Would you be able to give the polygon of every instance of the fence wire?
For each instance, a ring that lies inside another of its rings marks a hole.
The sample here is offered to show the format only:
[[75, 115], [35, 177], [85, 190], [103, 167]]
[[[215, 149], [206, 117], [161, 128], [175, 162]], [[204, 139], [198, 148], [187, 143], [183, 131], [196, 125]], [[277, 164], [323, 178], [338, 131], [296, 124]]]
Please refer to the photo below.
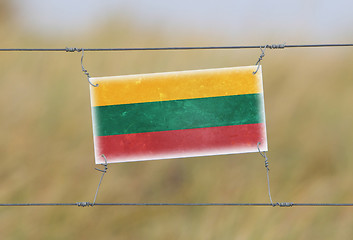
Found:
[[214, 50], [247, 49], [257, 49], [261, 48], [272, 49], [298, 48], [309, 48], [332, 47], [353, 47], [353, 43], [331, 43], [327, 44], [276, 44], [262, 45], [224, 46], [205, 46], [183, 47], [147, 47], [125, 48], [72, 48], [68, 47], [64, 48], [0, 48], [0, 51], [7, 52], [65, 52], [98, 51], [162, 51], [185, 50]]
[[157, 207], [161, 206], [188, 207], [194, 206], [205, 207], [215, 206], [224, 207], [228, 206], [229, 207], [353, 207], [353, 203], [295, 203], [291, 202], [271, 203], [101, 203], [79, 202], [74, 203], [1, 203], [0, 207], [41, 207], [64, 206], [91, 207], [100, 206], [144, 206]]
[[[304, 203], [282, 202], [277, 202], [273, 203], [271, 197], [269, 189], [269, 193], [271, 203], [96, 203], [97, 193], [106, 169], [105, 169], [98, 186], [96, 194], [93, 202], [59, 203], [0, 203], [0, 207], [41, 207], [64, 206], [91, 207], [100, 206], [145, 206], [156, 207], [160, 206], [189, 207], [193, 206], [206, 207], [213, 206], [226, 207], [224, 206], [233, 207], [352, 207], [353, 203]], [[220, 50], [243, 49], [274, 49], [297, 48], [312, 48], [335, 47], [353, 47], [353, 43], [331, 43], [329, 44], [282, 44], [260, 45], [236, 46], [206, 46], [184, 47], [149, 47], [127, 48], [72, 48], [68, 47], [64, 48], [0, 48], [0, 52], [63, 52], [106, 51], [163, 51], [198, 50]], [[269, 183], [269, 178], [267, 174], [268, 181]]]

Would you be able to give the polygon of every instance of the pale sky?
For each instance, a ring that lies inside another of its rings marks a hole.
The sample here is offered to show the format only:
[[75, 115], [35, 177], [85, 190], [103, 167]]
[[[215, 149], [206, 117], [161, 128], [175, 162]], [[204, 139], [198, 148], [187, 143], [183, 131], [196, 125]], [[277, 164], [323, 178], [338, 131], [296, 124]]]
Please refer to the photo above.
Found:
[[87, 0], [83, 1], [75, 0], [13, 0], [19, 10], [17, 21], [19, 25], [32, 31], [55, 34], [70, 34], [96, 28], [108, 18], [121, 15], [131, 16], [141, 26], [145, 28], [156, 25], [166, 32], [172, 35], [181, 30], [186, 30], [194, 32], [204, 32], [212, 34], [223, 34], [235, 39], [234, 43], [241, 42], [250, 38], [254, 38], [254, 42], [260, 42], [263, 35], [279, 42], [290, 42], [299, 36], [303, 39], [314, 42], [352, 42], [353, 35], [352, 31], [353, 21], [353, 0], [299, 0], [295, 1], [277, 0], [262, 1], [256, 0], [180, 0], [176, 1], [156, 0]]

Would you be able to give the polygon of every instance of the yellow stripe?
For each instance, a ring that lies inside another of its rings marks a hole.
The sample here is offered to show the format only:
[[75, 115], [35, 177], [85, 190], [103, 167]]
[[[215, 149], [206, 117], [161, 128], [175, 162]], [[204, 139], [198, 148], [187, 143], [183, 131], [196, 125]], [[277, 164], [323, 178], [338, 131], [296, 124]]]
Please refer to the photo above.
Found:
[[99, 106], [125, 104], [147, 102], [187, 99], [235, 95], [259, 93], [263, 92], [262, 87], [262, 74], [260, 69], [254, 76], [252, 71], [256, 70], [256, 66], [250, 66], [248, 67], [243, 67], [201, 70], [176, 72], [133, 75], [110, 77], [92, 78], [90, 79], [93, 84], [99, 84], [98, 88], [91, 86], [91, 106]]

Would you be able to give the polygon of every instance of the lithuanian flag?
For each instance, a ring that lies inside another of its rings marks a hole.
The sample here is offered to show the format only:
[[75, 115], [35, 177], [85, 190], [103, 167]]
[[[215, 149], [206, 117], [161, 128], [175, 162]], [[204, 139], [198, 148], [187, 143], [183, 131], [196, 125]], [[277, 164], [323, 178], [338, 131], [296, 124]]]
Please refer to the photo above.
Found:
[[257, 143], [261, 142], [261, 150], [267, 151], [267, 147], [261, 67], [255, 75], [252, 75], [257, 66], [202, 70], [124, 76], [92, 78], [90, 79], [93, 84], [98, 84], [98, 87], [90, 86], [95, 153], [97, 164], [105, 162], [101, 155], [104, 154], [109, 162], [122, 162], [199, 156], [253, 152], [257, 151]]

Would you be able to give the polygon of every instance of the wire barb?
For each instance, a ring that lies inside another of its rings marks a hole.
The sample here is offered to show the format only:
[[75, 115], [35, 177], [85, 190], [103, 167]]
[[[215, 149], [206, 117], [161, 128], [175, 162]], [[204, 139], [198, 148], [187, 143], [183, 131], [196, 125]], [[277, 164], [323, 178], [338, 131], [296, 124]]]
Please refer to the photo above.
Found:
[[99, 84], [94, 85], [90, 80], [90, 76], [87, 70], [84, 68], [83, 63], [84, 54], [84, 50], [83, 48], [79, 50], [76, 48], [72, 48], [70, 49], [69, 47], [69, 50], [76, 51], [82, 51], [81, 62], [81, 67], [83, 72], [87, 77], [87, 79], [90, 85], [92, 85], [94, 87], [98, 87]]
[[96, 168], [94, 168], [98, 171], [102, 172], [102, 177], [101, 175], [100, 181], [97, 188], [93, 202], [91, 206], [94, 206], [95, 204], [99, 189], [102, 182], [104, 176], [107, 171], [108, 167], [107, 159], [106, 158], [104, 154], [100, 155], [104, 158], [105, 162], [106, 163], [102, 164], [104, 167], [104, 169], [103, 170]]

